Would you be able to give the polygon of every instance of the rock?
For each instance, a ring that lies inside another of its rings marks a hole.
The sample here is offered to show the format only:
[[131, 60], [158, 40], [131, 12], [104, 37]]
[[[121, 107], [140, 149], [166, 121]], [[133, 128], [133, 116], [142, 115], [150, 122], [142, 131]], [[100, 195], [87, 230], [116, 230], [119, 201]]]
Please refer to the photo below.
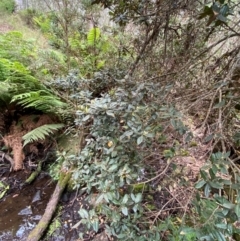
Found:
[[40, 200], [41, 200], [41, 194], [40, 196], [41, 193], [39, 189], [35, 194], [33, 198], [32, 203], [36, 202]]
[[21, 210], [18, 214], [19, 215], [32, 215], [32, 211], [31, 206], [29, 206]]

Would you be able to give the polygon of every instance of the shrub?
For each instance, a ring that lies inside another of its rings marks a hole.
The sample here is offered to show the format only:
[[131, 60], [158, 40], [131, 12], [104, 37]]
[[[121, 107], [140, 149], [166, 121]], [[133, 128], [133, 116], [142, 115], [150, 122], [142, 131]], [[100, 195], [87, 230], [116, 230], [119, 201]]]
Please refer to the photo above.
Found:
[[31, 27], [35, 27], [36, 26], [34, 20], [34, 18], [39, 16], [40, 14], [36, 11], [38, 10], [32, 9], [26, 9], [22, 11], [21, 10], [20, 15], [21, 17], [26, 24]]
[[[93, 229], [96, 233], [102, 228], [99, 226], [105, 226], [108, 235], [121, 240], [139, 240], [143, 241], [150, 240], [160, 240], [160, 236], [167, 230], [169, 230], [170, 223], [160, 221], [155, 225], [150, 225], [149, 209], [145, 205], [149, 196], [148, 190], [143, 187], [146, 186], [138, 182], [143, 178], [143, 170], [147, 171], [149, 163], [146, 165], [145, 155], [158, 139], [157, 135], [164, 136], [161, 132], [162, 128], [159, 123], [162, 118], [171, 118], [174, 125], [177, 123], [178, 116], [176, 111], [169, 107], [163, 105], [164, 101], [159, 102], [155, 102], [156, 98], [162, 97], [164, 100], [166, 89], [155, 83], [148, 83], [136, 84], [128, 79], [120, 80], [116, 77], [119, 73], [107, 73], [115, 80], [115, 84], [108, 82], [107, 75], [103, 72], [94, 73], [99, 77], [92, 82], [98, 82], [95, 86], [99, 91], [106, 81], [112, 87], [109, 91], [95, 97], [95, 93], [91, 93], [91, 80], [80, 79], [77, 74], [73, 72], [65, 79], [58, 79], [51, 84], [61, 88], [61, 93], [68, 92], [68, 97], [77, 108], [75, 123], [78, 128], [85, 131], [80, 136], [87, 136], [85, 145], [78, 154], [66, 156], [66, 161], [67, 165], [75, 166], [73, 173], [73, 177], [76, 189], [80, 187], [88, 194], [88, 200], [95, 203], [89, 210], [80, 208], [79, 213], [82, 219], [80, 223], [75, 224], [75, 228], [81, 223], [85, 224], [88, 229]], [[173, 233], [178, 231], [178, 226], [176, 231], [170, 229], [175, 238], [177, 236]], [[80, 233], [80, 237], [84, 237], [84, 233]], [[151, 207], [155, 208], [154, 202]], [[181, 129], [180, 125], [176, 125]]]
[[15, 8], [16, 4], [15, 6], [15, 1], [13, 0], [1, 0], [0, 3], [0, 12], [2, 13], [6, 13], [10, 14], [14, 12]]

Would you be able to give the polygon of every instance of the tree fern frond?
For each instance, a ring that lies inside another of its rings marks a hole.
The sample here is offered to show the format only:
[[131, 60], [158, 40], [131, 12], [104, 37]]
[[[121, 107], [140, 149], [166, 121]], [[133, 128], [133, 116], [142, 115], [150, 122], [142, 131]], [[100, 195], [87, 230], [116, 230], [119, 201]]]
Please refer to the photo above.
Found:
[[22, 138], [24, 141], [23, 147], [29, 143], [40, 140], [44, 140], [44, 139], [55, 131], [60, 129], [64, 127], [64, 124], [45, 124], [29, 132], [22, 137]]
[[88, 44], [90, 45], [94, 45], [95, 44], [98, 39], [99, 41], [100, 35], [100, 29], [98, 28], [94, 28], [90, 29], [90, 30], [87, 35]]
[[26, 93], [21, 94], [13, 96], [11, 102], [15, 102], [21, 105], [25, 108], [29, 108], [32, 107], [36, 109], [40, 110], [46, 113], [49, 112], [54, 112], [55, 109], [62, 108], [66, 108], [67, 106], [68, 105], [60, 100], [60, 99], [53, 95], [45, 91], [39, 90], [41, 91], [33, 91]]
[[25, 66], [20, 63], [16, 61], [11, 61], [7, 59], [1, 58], [0, 59], [0, 81], [8, 82], [10, 86], [11, 84], [11, 88], [9, 88], [9, 92], [13, 94], [18, 93], [27, 92], [27, 91], [43, 89], [45, 88], [37, 79], [32, 76], [30, 72]]
[[56, 50], [50, 49], [52, 50], [49, 50], [41, 51], [39, 54], [42, 59], [40, 60], [43, 64], [47, 64], [44, 62], [48, 61], [52, 62], [53, 61], [63, 64], [66, 62], [66, 56], [62, 53]]

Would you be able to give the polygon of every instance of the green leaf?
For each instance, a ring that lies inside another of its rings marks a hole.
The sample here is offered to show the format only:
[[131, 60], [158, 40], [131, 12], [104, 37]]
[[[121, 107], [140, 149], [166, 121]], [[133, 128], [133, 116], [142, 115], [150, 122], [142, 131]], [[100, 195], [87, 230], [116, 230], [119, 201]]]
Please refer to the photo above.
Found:
[[0, 192], [0, 199], [4, 196], [7, 191], [6, 188], [4, 191]]
[[215, 1], [212, 6], [212, 10], [216, 13], [219, 13], [220, 11], [219, 3], [218, 5]]
[[133, 131], [129, 130], [131, 131], [126, 131], [124, 134], [125, 136], [130, 137], [132, 134], [133, 136]]
[[[221, 14], [218, 14], [217, 19], [221, 21], [222, 22], [226, 23], [227, 22], [227, 18]], [[222, 105], [222, 106], [218, 107], [215, 106], [215, 108], [220, 108], [221, 107], [225, 105], [225, 100], [223, 104]], [[220, 106], [220, 103], [219, 104]]]
[[214, 197], [217, 202], [223, 207], [230, 210], [231, 208], [232, 210], [235, 206], [236, 205], [232, 203], [225, 198], [225, 197], [217, 195], [216, 193], [214, 196]]
[[205, 186], [204, 191], [204, 195], [207, 197], [209, 197], [210, 192], [211, 188], [209, 184], [207, 183]]
[[208, 176], [207, 172], [203, 170], [200, 170], [200, 174], [202, 178], [206, 181], [209, 179]]
[[175, 128], [173, 129], [177, 129], [177, 124], [176, 120], [172, 119], [170, 121], [171, 125]]
[[97, 204], [101, 203], [104, 198], [104, 194], [102, 194], [97, 198], [96, 203]]
[[199, 181], [195, 186], [196, 189], [199, 189], [203, 187], [206, 183], [206, 181], [202, 179], [202, 180]]
[[113, 151], [111, 154], [112, 159], [113, 158], [117, 157], [118, 153], [117, 151]]
[[109, 172], [113, 172], [117, 170], [118, 168], [118, 164], [115, 164], [111, 166], [108, 170]]
[[133, 131], [131, 130], [124, 132], [123, 135], [121, 135], [119, 139], [122, 140], [126, 137], [130, 138], [131, 135], [133, 135]]
[[131, 197], [134, 202], [135, 203], [139, 203], [142, 199], [142, 194], [140, 193], [136, 194], [136, 196], [132, 193], [131, 192]]
[[218, 223], [220, 224], [215, 224], [216, 227], [220, 229], [227, 229], [228, 227], [228, 225], [224, 223]]
[[100, 221], [96, 220], [92, 223], [93, 230], [96, 232], [98, 232], [99, 228], [99, 222]]
[[83, 218], [89, 219], [87, 218], [89, 218], [89, 214], [88, 211], [82, 208], [79, 210], [79, 215]]
[[209, 181], [210, 182], [208, 182], [211, 187], [218, 189], [223, 189], [223, 184], [222, 183]]
[[182, 235], [186, 236], [196, 234], [196, 230], [192, 228], [188, 227], [186, 227], [182, 229], [180, 233], [180, 235]]
[[127, 194], [125, 194], [123, 200], [122, 199], [122, 204], [126, 204], [129, 198], [129, 195]]
[[142, 136], [138, 137], [137, 141], [137, 145], [139, 145], [143, 142], [144, 138], [145, 137]]
[[228, 5], [226, 3], [221, 9], [220, 13], [224, 16], [227, 16], [229, 14], [230, 10]]
[[91, 45], [95, 45], [96, 43], [96, 41], [98, 41], [100, 37], [100, 29], [98, 28], [94, 28], [90, 29], [87, 35], [88, 44]]
[[100, 60], [97, 64], [97, 69], [99, 69], [103, 67], [104, 67], [105, 63], [105, 60], [101, 61]]
[[229, 210], [234, 208], [235, 206], [235, 205], [228, 201], [227, 201], [223, 203], [222, 206], [227, 209], [229, 209]]
[[109, 110], [107, 110], [106, 113], [108, 116], [115, 117], [115, 116], [113, 112]]
[[109, 198], [107, 197], [109, 197], [108, 193], [104, 193], [103, 195], [106, 202], [109, 203]]
[[135, 203], [139, 203], [142, 199], [142, 194], [140, 193], [139, 192], [136, 196], [135, 201], [134, 199]]
[[225, 236], [222, 234], [223, 233], [217, 230], [214, 232], [214, 236], [216, 237], [217, 241], [226, 241]]
[[121, 208], [122, 213], [126, 216], [128, 215], [128, 208], [124, 206], [124, 207]]
[[134, 212], [135, 214], [138, 210], [138, 204], [137, 204], [135, 205], [134, 205], [132, 209]]
[[235, 205], [235, 209], [234, 210], [236, 214], [238, 217], [239, 219], [240, 217], [240, 204], [239, 203]]

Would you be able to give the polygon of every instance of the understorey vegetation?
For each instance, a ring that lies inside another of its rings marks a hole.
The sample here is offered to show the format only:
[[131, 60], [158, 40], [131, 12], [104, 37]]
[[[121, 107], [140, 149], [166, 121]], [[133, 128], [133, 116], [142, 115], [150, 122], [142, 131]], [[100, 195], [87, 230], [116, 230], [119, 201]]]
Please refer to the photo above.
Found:
[[90, 206], [79, 208], [80, 221], [74, 224], [72, 229], [83, 226], [79, 235], [80, 240], [92, 240], [102, 233], [110, 240], [137, 240], [141, 241], [176, 240], [182, 241], [205, 240], [209, 241], [240, 240], [240, 169], [239, 165], [240, 121], [239, 85], [240, 81], [240, 55], [239, 2], [234, 0], [194, 1], [145, 0], [129, 1], [116, 0], [72, 1], [44, 0], [41, 4], [31, 0], [31, 7], [18, 12], [25, 25], [41, 34], [46, 42], [44, 47], [38, 44], [35, 38], [28, 38], [14, 29], [0, 32], [0, 127], [2, 150], [12, 156], [11, 164], [12, 170], [21, 170], [28, 155], [39, 155], [50, 146], [56, 150], [56, 160], [51, 164], [49, 172], [54, 179], [60, 179], [63, 171], [71, 175], [71, 185], [79, 194], [84, 194]]

